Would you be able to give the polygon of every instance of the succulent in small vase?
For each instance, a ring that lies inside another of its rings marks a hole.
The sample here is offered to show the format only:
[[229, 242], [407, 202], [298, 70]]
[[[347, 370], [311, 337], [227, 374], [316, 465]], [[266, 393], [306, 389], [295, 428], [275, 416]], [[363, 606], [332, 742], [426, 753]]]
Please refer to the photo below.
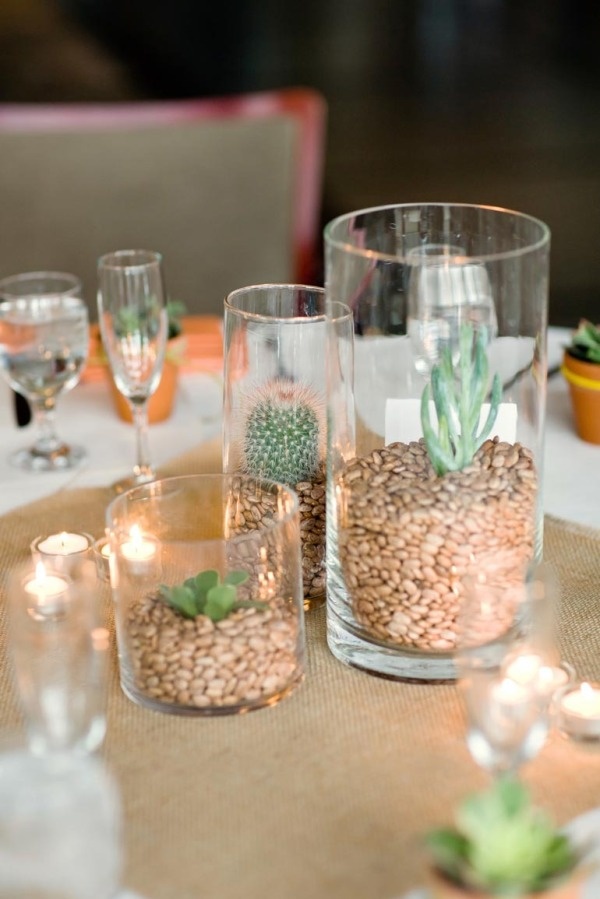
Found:
[[239, 570], [231, 571], [222, 580], [217, 570], [207, 569], [177, 585], [171, 586], [161, 585], [159, 592], [162, 599], [172, 608], [184, 617], [191, 619], [204, 614], [214, 622], [222, 620], [234, 611], [245, 608], [266, 609], [266, 603], [239, 599], [237, 593], [238, 588], [248, 580], [248, 572]]
[[426, 840], [433, 862], [432, 893], [438, 899], [463, 895], [475, 899], [479, 897], [577, 896], [578, 882], [566, 886], [581, 862], [580, 853], [567, 836], [556, 829], [547, 815], [532, 804], [529, 794], [521, 783], [509, 778], [501, 778], [487, 791], [467, 797], [456, 810], [454, 827], [435, 830], [428, 835]]
[[572, 336], [570, 345], [565, 349], [561, 371], [568, 383], [577, 433], [583, 440], [595, 444], [600, 444], [600, 325], [595, 325], [583, 319]]
[[[199, 709], [224, 708], [255, 701], [283, 689], [287, 677], [296, 666], [298, 623], [285, 597], [262, 591], [251, 570], [233, 569], [222, 575], [217, 569], [205, 569], [177, 584], [164, 584], [140, 596], [129, 606], [125, 625], [132, 643], [131, 652], [137, 688], [149, 698], [169, 705]], [[268, 595], [268, 601], [253, 600], [253, 590], [259, 596]]]

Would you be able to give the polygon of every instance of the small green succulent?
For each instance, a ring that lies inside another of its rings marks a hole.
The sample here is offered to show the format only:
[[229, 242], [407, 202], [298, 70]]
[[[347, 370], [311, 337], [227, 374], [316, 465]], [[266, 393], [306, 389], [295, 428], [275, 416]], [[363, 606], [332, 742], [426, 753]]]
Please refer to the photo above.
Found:
[[529, 794], [520, 782], [503, 777], [490, 790], [468, 797], [456, 811], [456, 828], [433, 831], [426, 839], [437, 870], [451, 880], [469, 888], [488, 891], [495, 896], [511, 897], [538, 892], [563, 878], [574, 869], [580, 859], [568, 838], [556, 830], [547, 816], [531, 804]]
[[[449, 347], [444, 350], [439, 364], [432, 366], [431, 381], [424, 389], [421, 401], [421, 420], [427, 452], [436, 473], [441, 476], [450, 471], [458, 471], [470, 465], [476, 452], [488, 437], [496, 420], [503, 387], [497, 373], [493, 378], [490, 399], [490, 408], [485, 422], [478, 433], [481, 410], [488, 391], [489, 365], [486, 352], [487, 332], [483, 327], [475, 333], [471, 323], [461, 325], [459, 341], [459, 362], [454, 365]], [[429, 405], [432, 395], [438, 422], [437, 434], [431, 420]]]
[[595, 326], [587, 320], [581, 320], [577, 329], [572, 336], [569, 348], [569, 353], [574, 356], [585, 361], [600, 364], [600, 324]]
[[237, 599], [237, 588], [248, 580], [248, 572], [237, 570], [229, 572], [222, 581], [218, 571], [208, 568], [195, 576], [187, 579], [181, 584], [173, 586], [161, 585], [159, 589], [160, 597], [172, 608], [184, 617], [192, 619], [199, 615], [205, 615], [215, 622], [222, 620], [235, 610], [243, 608], [265, 609], [268, 605], [262, 602], [242, 600]]

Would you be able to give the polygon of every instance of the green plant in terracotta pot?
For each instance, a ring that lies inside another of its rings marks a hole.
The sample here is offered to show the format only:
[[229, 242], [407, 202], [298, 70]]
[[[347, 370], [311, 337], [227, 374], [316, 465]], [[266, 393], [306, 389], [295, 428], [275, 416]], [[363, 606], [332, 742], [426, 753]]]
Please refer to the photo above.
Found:
[[600, 325], [595, 325], [583, 319], [572, 336], [571, 343], [565, 350], [561, 371], [568, 383], [570, 392], [576, 429], [579, 436], [585, 441], [600, 445]]
[[522, 899], [575, 899], [579, 896], [584, 873], [580, 853], [567, 836], [555, 828], [547, 815], [532, 804], [528, 792], [520, 782], [506, 777], [495, 782], [490, 790], [467, 797], [456, 810], [454, 827], [435, 830], [428, 835], [427, 844], [433, 860], [433, 866], [430, 876], [433, 899], [492, 899], [496, 897], [510, 897]]

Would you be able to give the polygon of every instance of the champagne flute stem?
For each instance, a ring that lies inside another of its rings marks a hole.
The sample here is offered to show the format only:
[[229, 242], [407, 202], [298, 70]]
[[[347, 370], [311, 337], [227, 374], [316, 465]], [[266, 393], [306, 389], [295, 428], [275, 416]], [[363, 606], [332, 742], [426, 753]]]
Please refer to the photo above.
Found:
[[54, 420], [55, 406], [53, 401], [44, 400], [40, 401], [32, 400], [34, 422], [37, 433], [34, 445], [35, 452], [44, 455], [48, 455], [60, 448], [62, 444], [56, 433]]
[[150, 462], [148, 435], [148, 417], [147, 400], [141, 403], [131, 403], [132, 413], [135, 427], [136, 437], [136, 464], [134, 468], [135, 477], [141, 480], [152, 480], [154, 477], [154, 472]]

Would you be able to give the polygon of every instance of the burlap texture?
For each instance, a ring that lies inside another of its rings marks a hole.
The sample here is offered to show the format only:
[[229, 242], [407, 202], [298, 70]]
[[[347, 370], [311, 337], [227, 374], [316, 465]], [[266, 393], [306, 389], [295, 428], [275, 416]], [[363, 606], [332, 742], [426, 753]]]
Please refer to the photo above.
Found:
[[[280, 705], [245, 716], [211, 719], [170, 717], [136, 707], [119, 690], [116, 656], [113, 650], [108, 697], [108, 733], [103, 753], [121, 788], [125, 810], [126, 884], [152, 899], [391, 899], [423, 880], [422, 834], [432, 826], [448, 821], [452, 806], [466, 793], [486, 783], [466, 750], [460, 700], [456, 687], [398, 684], [347, 668], [328, 654], [324, 610], [308, 615], [308, 672], [304, 683]], [[546, 519], [546, 558], [556, 567], [563, 589], [561, 628], [564, 655], [585, 678], [600, 679], [600, 632], [597, 609], [600, 601], [600, 533]], [[585, 750], [554, 734], [540, 755], [522, 773], [536, 796], [561, 822], [600, 802], [600, 754]], [[109, 491], [100, 489], [64, 492], [0, 518], [3, 570], [27, 558], [30, 540], [38, 534], [65, 527], [101, 534]], [[4, 729], [18, 726], [19, 717], [6, 659], [4, 595], [0, 609], [0, 717]], [[217, 445], [207, 454], [190, 454], [167, 473], [219, 469]], [[100, 586], [98, 600], [109, 608], [108, 589]]]

